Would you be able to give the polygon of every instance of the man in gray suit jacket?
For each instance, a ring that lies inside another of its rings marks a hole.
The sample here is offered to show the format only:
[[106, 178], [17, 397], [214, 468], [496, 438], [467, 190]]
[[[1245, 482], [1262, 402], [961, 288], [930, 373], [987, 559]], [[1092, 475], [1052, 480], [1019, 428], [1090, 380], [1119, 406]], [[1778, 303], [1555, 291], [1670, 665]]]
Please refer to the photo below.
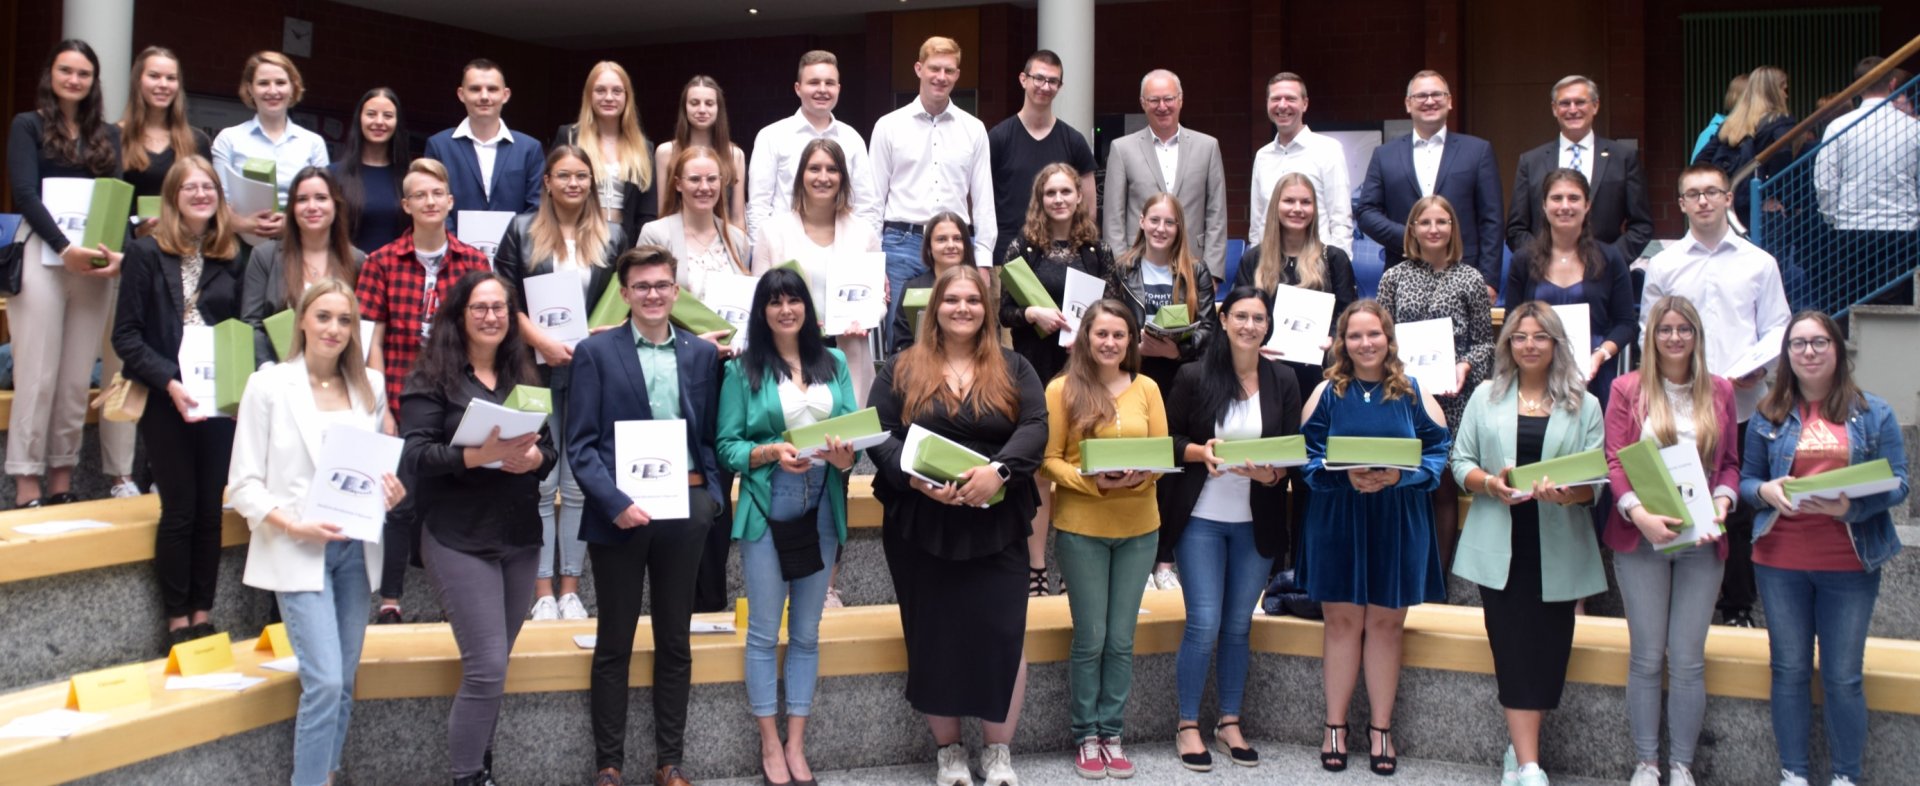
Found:
[[1102, 236], [1116, 254], [1130, 246], [1138, 231], [1139, 218], [1145, 202], [1157, 192], [1173, 193], [1181, 206], [1193, 253], [1200, 258], [1217, 282], [1224, 278], [1227, 223], [1224, 171], [1219, 145], [1214, 137], [1179, 126], [1183, 95], [1179, 77], [1168, 70], [1153, 70], [1141, 82], [1141, 104], [1148, 118], [1148, 128], [1113, 141], [1107, 162]]

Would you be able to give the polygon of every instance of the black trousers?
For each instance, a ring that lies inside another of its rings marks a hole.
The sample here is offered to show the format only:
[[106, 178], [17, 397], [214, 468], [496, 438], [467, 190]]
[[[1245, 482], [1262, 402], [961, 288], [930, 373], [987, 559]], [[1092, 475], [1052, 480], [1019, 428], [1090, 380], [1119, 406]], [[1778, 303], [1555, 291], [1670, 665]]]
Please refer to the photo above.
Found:
[[[723, 611], [729, 608], [727, 589], [727, 571], [731, 538], [731, 526], [709, 526], [706, 536], [706, 545], [701, 558], [695, 585], [693, 612], [706, 613]], [[712, 521], [731, 522], [731, 517], [724, 507], [714, 511]]]
[[[1729, 546], [1718, 607], [1723, 616], [1738, 612], [1750, 612], [1758, 599], [1752, 556], [1755, 509], [1743, 503], [1737, 503], [1725, 519], [1726, 537]], [[1748, 421], [1742, 421], [1736, 427], [1737, 455], [1744, 456]]]
[[[397, 600], [402, 598], [406, 573], [411, 563], [416, 561], [420, 551], [419, 545], [421, 526], [420, 516], [413, 503], [413, 498], [410, 493], [396, 506], [388, 511], [383, 527], [382, 542], [384, 548], [379, 597]], [[406, 489], [416, 488], [417, 477], [405, 471], [403, 462], [402, 469], [395, 472]]]
[[232, 418], [212, 418], [192, 425], [184, 421], [168, 396], [163, 391], [151, 396], [137, 429], [146, 447], [161, 508], [155, 543], [155, 564], [165, 615], [176, 618], [211, 609], [214, 604], [221, 548], [222, 507], [235, 428]]
[[717, 506], [703, 488], [690, 490], [690, 519], [656, 521], [634, 529], [632, 538], [622, 545], [589, 544], [588, 548], [599, 612], [590, 681], [591, 721], [598, 769], [610, 767], [623, 770], [633, 642], [650, 578], [652, 591], [653, 705], [657, 767], [681, 763], [690, 687], [691, 663], [689, 632], [696, 578], [711, 530], [722, 529], [714, 524]]

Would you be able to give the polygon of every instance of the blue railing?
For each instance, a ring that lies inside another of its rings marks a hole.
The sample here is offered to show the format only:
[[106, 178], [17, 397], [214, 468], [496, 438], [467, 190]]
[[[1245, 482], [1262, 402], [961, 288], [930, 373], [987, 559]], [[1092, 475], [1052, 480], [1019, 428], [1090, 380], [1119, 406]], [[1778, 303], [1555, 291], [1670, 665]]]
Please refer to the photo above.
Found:
[[1816, 308], [1838, 316], [1863, 303], [1909, 286], [1920, 259], [1920, 152], [1920, 122], [1913, 113], [1920, 105], [1920, 77], [1915, 77], [1867, 112], [1839, 114], [1823, 138], [1808, 142], [1789, 165], [1770, 179], [1752, 178], [1750, 215], [1745, 217], [1751, 240], [1774, 255], [1780, 264], [1788, 299], [1794, 309]]

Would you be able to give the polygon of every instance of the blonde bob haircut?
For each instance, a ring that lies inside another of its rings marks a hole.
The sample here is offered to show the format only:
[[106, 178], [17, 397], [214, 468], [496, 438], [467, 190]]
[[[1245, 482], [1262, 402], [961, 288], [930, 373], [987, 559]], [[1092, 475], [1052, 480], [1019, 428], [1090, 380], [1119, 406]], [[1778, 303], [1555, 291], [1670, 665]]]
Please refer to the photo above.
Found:
[[[239, 85], [238, 96], [247, 108], [256, 109], [251, 92], [251, 87], [259, 68], [265, 64], [281, 68], [287, 75], [292, 91], [288, 104], [289, 110], [300, 102], [304, 96], [304, 84], [299, 70], [290, 57], [278, 51], [264, 50], [255, 53], [246, 60], [243, 69], [242, 79]], [[176, 98], [176, 103], [184, 94], [184, 88]]]
[[1402, 255], [1409, 260], [1422, 260], [1416, 228], [1416, 224], [1420, 216], [1430, 208], [1436, 206], [1443, 208], [1451, 224], [1451, 237], [1448, 249], [1448, 264], [1459, 263], [1465, 254], [1459, 217], [1453, 205], [1444, 197], [1436, 194], [1422, 198], [1413, 205], [1407, 216], [1403, 238]]

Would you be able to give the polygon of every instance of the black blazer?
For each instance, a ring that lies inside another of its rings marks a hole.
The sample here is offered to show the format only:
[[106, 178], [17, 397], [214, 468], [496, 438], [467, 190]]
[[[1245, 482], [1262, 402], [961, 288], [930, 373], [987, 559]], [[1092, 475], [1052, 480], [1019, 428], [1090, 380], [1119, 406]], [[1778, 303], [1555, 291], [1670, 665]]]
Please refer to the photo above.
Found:
[[[1632, 286], [1629, 266], [1616, 246], [1597, 244], [1605, 261], [1599, 280], [1584, 281], [1582, 300], [1590, 306], [1590, 334], [1596, 341], [1609, 340], [1616, 344], [1617, 352], [1626, 352], [1636, 341], [1639, 327], [1637, 311], [1639, 299]], [[1510, 311], [1522, 303], [1535, 299], [1532, 294], [1540, 280], [1534, 275], [1531, 249], [1524, 248], [1514, 253], [1501, 303], [1502, 307]], [[1593, 348], [1574, 348], [1575, 360], [1583, 360]]]
[[[1783, 115], [1765, 123], [1739, 144], [1728, 146], [1716, 132], [1692, 163], [1709, 163], [1718, 166], [1731, 178], [1762, 151], [1782, 137], [1798, 123], [1792, 115]], [[1751, 180], [1733, 184], [1734, 209], [1742, 225], [1750, 222]], [[1779, 154], [1765, 161], [1756, 170], [1756, 175], [1768, 180], [1779, 174], [1796, 158], [1789, 154]]]
[[[1489, 287], [1498, 285], [1501, 272], [1502, 194], [1492, 146], [1482, 138], [1447, 130], [1433, 193], [1447, 198], [1457, 212], [1464, 249], [1463, 262], [1479, 271]], [[1400, 263], [1406, 224], [1413, 205], [1422, 197], [1413, 158], [1411, 133], [1389, 141], [1374, 150], [1353, 209], [1356, 229], [1381, 245], [1386, 253], [1386, 265], [1390, 268]]]
[[[184, 297], [181, 278], [181, 257], [161, 251], [155, 239], [147, 236], [130, 244], [122, 262], [120, 287], [111, 345], [124, 364], [124, 374], [162, 396], [169, 381], [180, 379], [178, 355], [184, 331]], [[238, 260], [205, 259], [200, 280], [197, 308], [208, 326], [239, 317], [241, 306], [241, 269]]]
[[[630, 243], [640, 238], [640, 230], [645, 224], [658, 218], [658, 201], [657, 190], [665, 173], [656, 171], [651, 182], [645, 190], [632, 183], [626, 183], [623, 192], [625, 202], [620, 227]], [[551, 148], [563, 145], [577, 145], [577, 124], [565, 124], [557, 130]], [[654, 146], [648, 141], [646, 154], [651, 162], [654, 153]], [[595, 181], [604, 176], [604, 172], [594, 172]], [[722, 199], [727, 198], [723, 192]]]
[[[1596, 241], [1614, 246], [1626, 260], [1637, 259], [1649, 242], [1653, 232], [1646, 178], [1636, 147], [1601, 137], [1591, 136], [1592, 179], [1588, 223]], [[1506, 225], [1507, 246], [1517, 253], [1529, 243], [1535, 232], [1547, 230], [1547, 223], [1542, 208], [1544, 197], [1542, 183], [1546, 176], [1559, 167], [1560, 140], [1553, 141], [1526, 152], [1519, 158]]]
[[[1183, 458], [1188, 445], [1205, 443], [1215, 437], [1216, 424], [1212, 414], [1198, 411], [1199, 392], [1206, 384], [1202, 361], [1181, 367], [1167, 403], [1168, 430], [1173, 441], [1176, 458]], [[1284, 436], [1299, 433], [1303, 397], [1293, 372], [1277, 360], [1259, 360], [1259, 387], [1263, 437]], [[1209, 476], [1204, 463], [1183, 461], [1181, 474], [1162, 477], [1157, 487], [1162, 537], [1178, 540]], [[1270, 487], [1252, 482], [1250, 497], [1257, 549], [1262, 556], [1272, 558], [1282, 552], [1288, 535], [1290, 512], [1282, 485]]]
[[[1324, 249], [1324, 257], [1328, 273], [1327, 291], [1335, 295], [1334, 321], [1336, 325], [1340, 315], [1358, 298], [1356, 281], [1351, 261], [1345, 251], [1336, 246], [1326, 245]], [[1260, 246], [1256, 244], [1247, 246], [1239, 264], [1232, 287], [1257, 286], [1260, 263]], [[1299, 275], [1290, 265], [1281, 271], [1279, 282], [1291, 286], [1298, 286]], [[1273, 297], [1268, 293], [1264, 298], [1271, 308]]]
[[[553, 259], [541, 260], [529, 266], [525, 258], [531, 251], [530, 227], [536, 212], [530, 211], [515, 216], [502, 239], [493, 263], [495, 272], [512, 282], [518, 297], [516, 306], [521, 313], [527, 313], [525, 278], [554, 273]], [[631, 245], [622, 227], [610, 226], [605, 260], [606, 264], [593, 269], [589, 279], [586, 306], [590, 311], [612, 281], [615, 269], [614, 262], [618, 255]]]
[[[633, 503], [617, 486], [613, 425], [616, 421], [653, 419], [645, 378], [636, 354], [631, 321], [591, 336], [577, 344], [571, 365], [574, 383], [568, 390], [566, 454], [586, 501], [580, 537], [592, 544], [615, 545], [629, 541], [634, 533], [614, 526], [613, 521]], [[687, 422], [690, 470], [704, 475], [705, 485], [692, 493], [706, 492], [713, 498], [715, 511], [726, 510], [724, 495], [731, 485], [730, 477], [722, 472], [715, 448], [720, 372], [721, 368], [716, 347], [684, 330], [673, 330], [682, 416]]]

